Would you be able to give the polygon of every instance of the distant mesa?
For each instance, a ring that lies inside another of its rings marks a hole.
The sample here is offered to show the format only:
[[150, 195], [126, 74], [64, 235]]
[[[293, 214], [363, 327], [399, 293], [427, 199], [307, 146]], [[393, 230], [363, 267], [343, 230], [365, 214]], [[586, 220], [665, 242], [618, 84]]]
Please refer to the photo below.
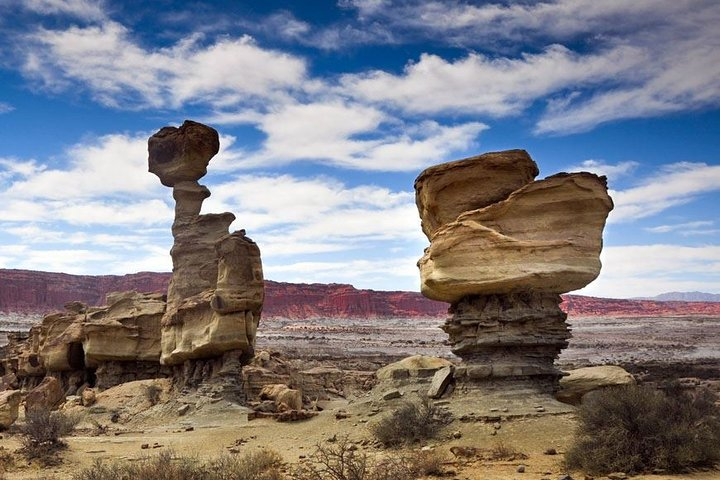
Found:
[[669, 292], [660, 294], [653, 297], [638, 297], [637, 300], [671, 301], [692, 302], [720, 302], [720, 294], [715, 294], [696, 291], [691, 292]]

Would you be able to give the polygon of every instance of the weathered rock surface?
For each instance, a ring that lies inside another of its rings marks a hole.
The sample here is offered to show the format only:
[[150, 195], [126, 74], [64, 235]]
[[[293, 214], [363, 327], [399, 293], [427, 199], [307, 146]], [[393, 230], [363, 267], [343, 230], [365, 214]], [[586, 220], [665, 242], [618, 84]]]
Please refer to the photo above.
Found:
[[0, 392], [0, 430], [9, 428], [18, 418], [18, 412], [21, 399], [21, 392], [18, 390], [9, 390]]
[[282, 384], [265, 385], [260, 394], [260, 400], [273, 400], [275, 403], [277, 411], [296, 410], [302, 410], [302, 392], [299, 390], [290, 388], [286, 385]]
[[65, 400], [65, 395], [60, 382], [57, 378], [51, 377], [45, 377], [41, 383], [27, 394], [25, 400], [25, 412], [31, 412], [42, 409], [50, 410], [54, 410], [62, 404]]
[[511, 150], [500, 152], [494, 152], [430, 167], [422, 172], [415, 182], [416, 202], [421, 218], [423, 231], [430, 240], [438, 228], [456, 220], [461, 213], [472, 210], [480, 209], [505, 199], [516, 190], [531, 182], [540, 173], [537, 166], [525, 150]]
[[567, 375], [560, 379], [560, 388], [555, 397], [562, 402], [573, 404], [579, 404], [587, 393], [609, 387], [618, 386], [634, 385], [636, 382], [633, 376], [621, 367], [617, 366], [606, 365], [581, 368], [573, 370], [567, 372]]
[[471, 381], [505, 378], [537, 377], [554, 383], [561, 375], [552, 364], [561, 350], [567, 346], [570, 332], [565, 322], [566, 314], [559, 309], [560, 296], [538, 292], [523, 292], [512, 294], [467, 296], [452, 306], [453, 315], [446, 320], [443, 329], [448, 333], [453, 352], [468, 362], [467, 367], [457, 369], [456, 378], [465, 378]]
[[149, 157], [149, 171], [156, 174], [164, 185], [171, 187], [181, 181], [197, 181], [206, 174], [209, 161], [219, 150], [219, 135], [215, 129], [193, 121], [187, 120], [179, 127], [164, 127], [152, 136], [148, 141]]
[[511, 194], [507, 199], [484, 208], [463, 213], [454, 221], [437, 230], [419, 263], [422, 294], [433, 299], [453, 303], [468, 295], [499, 294], [530, 290], [554, 293], [562, 293], [582, 288], [596, 278], [600, 270], [599, 256], [602, 246], [602, 233], [608, 213], [613, 208], [604, 178], [588, 173], [559, 174], [540, 181], [533, 182]]
[[180, 128], [165, 127], [148, 139], [149, 171], [156, 174], [164, 185], [172, 187], [175, 203], [175, 218], [172, 228], [174, 243], [170, 253], [173, 261], [173, 274], [168, 288], [167, 307], [162, 322], [160, 362], [164, 365], [178, 365], [189, 360], [219, 357], [229, 352], [235, 352], [244, 359], [253, 357], [255, 337], [264, 298], [264, 282], [259, 248], [241, 231], [229, 234], [228, 230], [235, 217], [232, 213], [200, 214], [203, 201], [210, 196], [209, 190], [196, 182], [206, 174], [209, 161], [219, 151], [219, 136], [214, 129], [192, 121], [185, 121]]
[[453, 380], [454, 368], [453, 366], [446, 366], [437, 371], [433, 377], [427, 392], [427, 397], [434, 399], [440, 398], [444, 393]]
[[104, 362], [113, 361], [137, 361], [158, 362], [160, 357], [160, 322], [165, 310], [165, 296], [159, 293], [149, 294], [142, 294], [135, 292], [120, 292], [108, 295], [108, 307], [88, 313], [86, 319], [82, 324], [84, 335], [83, 347], [85, 355], [85, 365], [95, 368]]
[[377, 370], [376, 375], [379, 380], [400, 380], [409, 378], [426, 377], [431, 377], [440, 369], [446, 367], [451, 367], [452, 363], [448, 360], [443, 358], [419, 355], [415, 355], [387, 365]]
[[539, 171], [525, 151], [509, 151], [490, 154], [432, 167], [421, 173], [415, 183], [417, 203], [424, 230], [431, 243], [418, 263], [421, 279], [421, 292], [428, 298], [451, 303], [450, 315], [443, 328], [449, 334], [452, 351], [467, 363], [456, 372], [456, 378], [469, 383], [489, 382], [500, 379], [517, 383], [527, 380], [541, 391], [555, 391], [560, 374], [553, 364], [562, 349], [568, 345], [569, 331], [565, 323], [566, 315], [559, 307], [561, 300], [559, 294], [584, 287], [599, 275], [602, 231], [613, 204], [607, 192], [606, 179], [589, 173], [561, 173], [539, 181], [532, 181]]

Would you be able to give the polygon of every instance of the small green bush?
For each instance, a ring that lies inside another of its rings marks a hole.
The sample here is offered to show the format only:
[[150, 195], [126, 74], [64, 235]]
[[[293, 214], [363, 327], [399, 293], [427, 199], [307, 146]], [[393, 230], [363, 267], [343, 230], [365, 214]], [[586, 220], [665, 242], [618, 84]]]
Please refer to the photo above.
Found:
[[574, 443], [566, 454], [566, 463], [569, 468], [583, 470], [592, 474], [602, 474], [614, 471], [632, 473], [649, 472], [655, 469], [662, 469], [672, 473], [681, 473], [693, 468], [711, 467], [720, 460], [720, 413], [715, 403], [716, 397], [706, 389], [692, 395], [675, 386], [668, 387], [664, 391], [644, 386], [631, 386], [600, 391], [587, 395], [578, 411], [579, 425]]
[[405, 401], [394, 411], [380, 420], [371, 428], [376, 439], [386, 446], [396, 446], [413, 443], [417, 441], [434, 437], [443, 423], [437, 417], [437, 410], [429, 399], [423, 399], [416, 402]]

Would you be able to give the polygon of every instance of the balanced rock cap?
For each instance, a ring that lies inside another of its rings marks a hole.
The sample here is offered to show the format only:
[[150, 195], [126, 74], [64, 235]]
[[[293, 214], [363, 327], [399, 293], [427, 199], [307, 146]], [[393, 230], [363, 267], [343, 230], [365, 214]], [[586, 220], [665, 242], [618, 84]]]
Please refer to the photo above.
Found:
[[423, 171], [415, 180], [416, 202], [421, 218], [423, 231], [429, 239], [441, 227], [456, 220], [461, 213], [485, 207], [505, 199], [512, 193], [531, 182], [539, 173], [538, 167], [526, 151], [517, 149], [497, 152], [493, 152], [432, 166]]
[[149, 171], [159, 177], [163, 185], [173, 187], [176, 183], [184, 181], [197, 181], [206, 174], [209, 161], [219, 150], [219, 136], [216, 130], [203, 124], [189, 120], [187, 120], [179, 127], [164, 127], [148, 139], [148, 159]]

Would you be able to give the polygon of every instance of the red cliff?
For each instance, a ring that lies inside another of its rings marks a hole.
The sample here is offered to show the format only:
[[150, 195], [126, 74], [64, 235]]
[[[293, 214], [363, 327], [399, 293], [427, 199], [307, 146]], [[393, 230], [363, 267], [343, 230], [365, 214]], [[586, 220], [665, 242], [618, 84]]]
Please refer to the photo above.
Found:
[[[417, 292], [360, 290], [345, 284], [297, 284], [267, 281], [263, 318], [285, 318], [298, 319], [332, 317], [342, 318], [437, 317], [441, 318], [447, 315], [448, 304], [427, 299]], [[142, 272], [120, 276], [110, 275], [92, 276], [9, 269], [0, 269], [0, 312], [36, 313], [41, 314], [62, 309], [65, 303], [76, 300], [92, 305], [104, 305], [106, 293], [114, 291], [135, 290], [142, 292], [165, 292], [171, 275], [167, 273]], [[564, 301], [561, 307], [572, 317], [629, 316], [664, 316], [681, 315], [720, 316], [720, 302], [670, 302], [664, 301], [611, 299], [570, 295], [563, 295]]]

